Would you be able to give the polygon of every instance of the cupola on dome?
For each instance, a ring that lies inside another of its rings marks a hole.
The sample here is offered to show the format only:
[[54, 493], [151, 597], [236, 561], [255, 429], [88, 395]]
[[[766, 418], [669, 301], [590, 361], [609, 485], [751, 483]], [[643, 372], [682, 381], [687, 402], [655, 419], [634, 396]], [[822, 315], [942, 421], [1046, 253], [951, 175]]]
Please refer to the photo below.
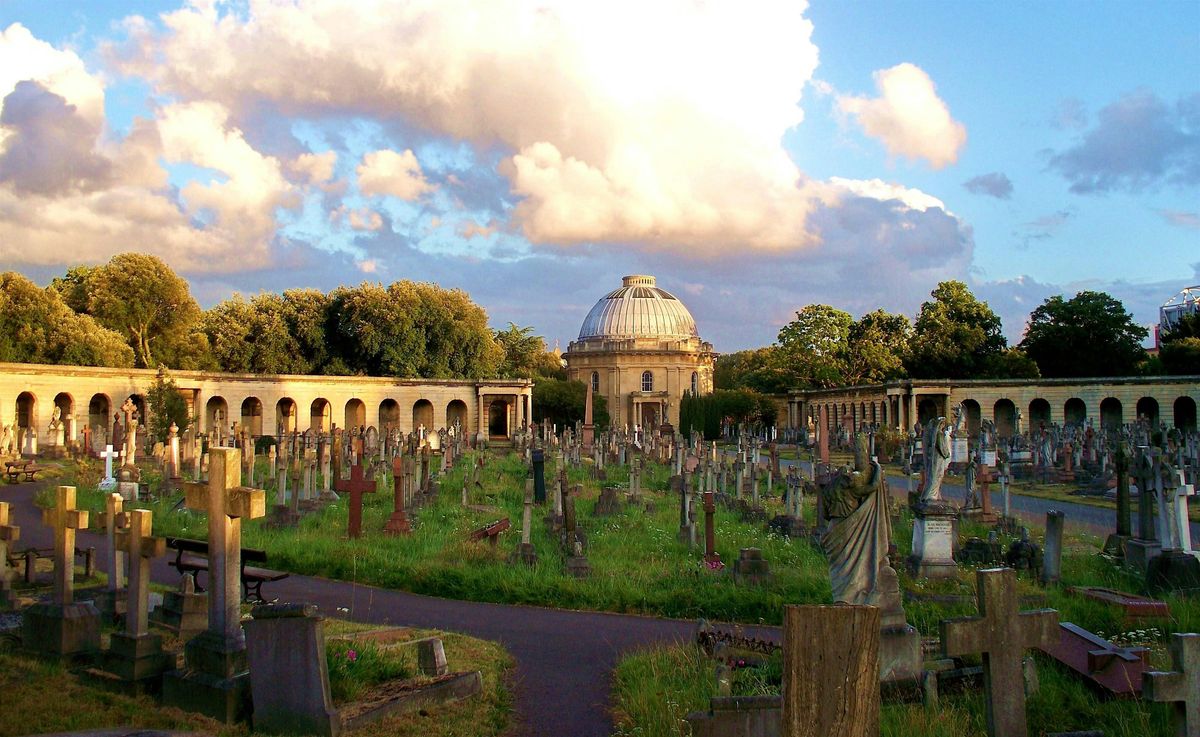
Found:
[[585, 318], [578, 336], [579, 340], [602, 338], [612, 339], [651, 338], [682, 339], [698, 337], [695, 321], [689, 311], [677, 297], [656, 286], [656, 277], [647, 275], [631, 275], [623, 277], [621, 286], [598, 301]]

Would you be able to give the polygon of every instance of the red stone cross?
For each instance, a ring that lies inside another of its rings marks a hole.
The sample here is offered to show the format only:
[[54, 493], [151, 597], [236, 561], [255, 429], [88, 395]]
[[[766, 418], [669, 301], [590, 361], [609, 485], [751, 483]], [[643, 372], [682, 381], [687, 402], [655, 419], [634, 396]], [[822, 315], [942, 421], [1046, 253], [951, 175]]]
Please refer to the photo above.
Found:
[[355, 539], [361, 536], [362, 504], [362, 493], [376, 493], [376, 481], [365, 479], [360, 457], [359, 462], [352, 466], [350, 479], [336, 478], [333, 486], [336, 491], [350, 494], [348, 529], [348, 538]]
[[948, 619], [941, 622], [941, 643], [945, 654], [950, 657], [982, 653], [988, 733], [991, 737], [1026, 737], [1027, 729], [1022, 661], [1025, 650], [1036, 647], [1047, 651], [1059, 642], [1058, 611], [1047, 609], [1019, 612], [1016, 572], [1008, 568], [977, 570], [977, 597], [980, 616]]
[[407, 534], [411, 532], [411, 527], [404, 508], [404, 467], [403, 458], [395, 457], [392, 464], [394, 492], [394, 510], [384, 528], [385, 533], [392, 535]]

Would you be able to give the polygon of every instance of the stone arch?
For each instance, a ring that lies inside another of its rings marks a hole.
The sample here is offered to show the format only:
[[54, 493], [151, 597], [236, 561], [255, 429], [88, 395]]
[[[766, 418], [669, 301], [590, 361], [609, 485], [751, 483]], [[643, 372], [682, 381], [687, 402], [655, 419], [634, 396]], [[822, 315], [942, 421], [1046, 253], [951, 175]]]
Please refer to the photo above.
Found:
[[103, 445], [100, 441], [103, 437], [103, 430], [107, 428], [111, 429], [112, 411], [112, 405], [109, 396], [100, 392], [92, 396], [88, 405], [88, 424], [95, 434], [100, 427], [100, 438], [94, 438], [93, 443]]
[[26, 391], [19, 394], [16, 399], [15, 413], [16, 425], [17, 428], [35, 428], [37, 420], [37, 397], [31, 392]]
[[1123, 423], [1123, 408], [1121, 402], [1114, 397], [1106, 397], [1100, 404], [1100, 424], [1103, 429], [1119, 429]]
[[993, 408], [993, 421], [995, 424], [997, 435], [1001, 437], [1010, 437], [1016, 432], [1016, 408], [1014, 403], [1011, 399], [1003, 398], [996, 401]]
[[74, 407], [75, 403], [72, 395], [66, 392], [59, 392], [54, 399], [54, 405], [59, 408], [61, 417], [64, 422], [74, 414]]
[[[223, 397], [218, 395], [209, 398], [206, 403], [205, 410], [205, 427], [208, 431], [219, 430], [222, 435], [228, 434], [229, 430], [228, 421], [228, 403]], [[218, 418], [218, 411], [220, 415]]]
[[1064, 420], [1065, 424], [1074, 424], [1081, 425], [1085, 423], [1087, 419], [1087, 407], [1085, 402], [1076, 396], [1067, 400], [1064, 405]]
[[309, 428], [316, 432], [330, 432], [332, 427], [332, 411], [331, 404], [326, 398], [317, 398], [310, 404], [310, 423]]
[[1151, 428], [1155, 428], [1159, 427], [1160, 415], [1159, 403], [1155, 398], [1147, 396], [1138, 399], [1135, 410], [1137, 419], [1145, 418], [1148, 422]]
[[1048, 427], [1051, 423], [1051, 408], [1049, 402], [1043, 398], [1035, 398], [1030, 403], [1028, 409], [1028, 428], [1038, 428], [1043, 423]]
[[968, 437], [977, 438], [980, 430], [982, 419], [982, 410], [978, 401], [970, 398], [961, 401], [965, 414], [965, 425]]
[[924, 428], [930, 420], [938, 418], [939, 409], [938, 404], [934, 399], [926, 397], [919, 402], [918, 407], [918, 420]]
[[295, 401], [289, 397], [281, 397], [276, 404], [276, 433], [290, 434], [298, 430], [298, 409]]
[[263, 408], [261, 400], [253, 396], [245, 398], [241, 404], [240, 413], [240, 419], [241, 427], [253, 437], [257, 437], [263, 435]]
[[365, 426], [366, 422], [366, 412], [365, 405], [361, 399], [353, 398], [346, 403], [344, 415], [345, 421], [345, 429], [350, 430], [356, 428]]
[[500, 439], [509, 437], [509, 403], [503, 399], [496, 399], [489, 404], [488, 411], [488, 429], [489, 437]]
[[446, 410], [446, 428], [454, 427], [456, 420], [461, 429], [465, 431], [469, 426], [468, 421], [468, 407], [464, 401], [456, 399], [448, 403]]
[[435, 430], [434, 408], [432, 402], [426, 399], [419, 399], [413, 406], [412, 410], [413, 430], [423, 425], [427, 431]]
[[400, 428], [400, 407], [397, 401], [391, 398], [386, 398], [380, 404], [378, 409], [379, 415], [379, 420], [378, 424], [380, 435], [386, 437], [389, 433], [391, 427]]
[[1173, 402], [1174, 423], [1175, 427], [1184, 430], [1196, 431], [1197, 427], [1197, 404], [1195, 400], [1188, 396], [1180, 396]]

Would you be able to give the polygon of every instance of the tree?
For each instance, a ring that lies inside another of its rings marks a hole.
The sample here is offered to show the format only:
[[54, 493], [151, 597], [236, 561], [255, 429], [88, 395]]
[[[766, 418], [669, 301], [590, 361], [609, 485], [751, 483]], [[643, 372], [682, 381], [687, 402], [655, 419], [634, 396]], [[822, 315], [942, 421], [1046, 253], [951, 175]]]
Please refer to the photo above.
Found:
[[1009, 379], [1029, 379], [1040, 378], [1041, 374], [1038, 365], [1026, 353], [1018, 348], [1009, 348], [989, 358], [985, 366], [983, 375], [987, 378]]
[[181, 434], [188, 428], [191, 419], [188, 413], [187, 402], [164, 367], [160, 367], [155, 380], [147, 392], [147, 400], [150, 413], [148, 430], [151, 438], [156, 441], [166, 443], [171, 423], [177, 424], [177, 431]]
[[783, 327], [778, 334], [779, 353], [778, 358], [782, 366], [792, 380], [792, 387], [832, 387], [844, 384], [846, 371], [845, 358], [852, 317], [847, 313], [827, 305], [817, 304], [807, 306], [796, 313], [796, 319]]
[[116, 367], [121, 368], [131, 367], [134, 362], [133, 353], [121, 336], [100, 326], [89, 316], [76, 314], [62, 300], [57, 290], [41, 288], [20, 274], [8, 272], [0, 274], [0, 361]]
[[560, 360], [546, 348], [545, 340], [540, 336], [532, 335], [533, 327], [521, 328], [510, 322], [506, 330], [495, 332], [495, 338], [504, 353], [499, 370], [499, 375], [503, 377], [524, 378], [532, 379], [541, 376], [565, 376]]
[[1028, 326], [1020, 346], [1037, 364], [1042, 375], [1049, 378], [1095, 376], [1126, 376], [1135, 374], [1146, 353], [1140, 342], [1147, 337], [1147, 329], [1135, 323], [1120, 301], [1105, 293], [1092, 291], [1082, 291], [1068, 301], [1057, 295], [1047, 299], [1031, 313]]
[[905, 363], [909, 376], [916, 378], [940, 379], [963, 379], [976, 378], [985, 374], [988, 362], [1007, 347], [1007, 342], [1002, 333], [1000, 319], [987, 304], [976, 299], [962, 281], [946, 281], [941, 283], [930, 293], [934, 300], [923, 303], [917, 318]]
[[66, 296], [74, 306], [81, 307], [86, 293], [86, 311], [102, 325], [124, 336], [134, 353], [137, 367], [148, 368], [162, 364], [177, 368], [203, 368], [209, 360], [207, 338], [199, 329], [200, 308], [190, 294], [188, 283], [157, 257], [138, 253], [117, 254], [105, 266], [73, 269], [54, 283], [55, 289]]
[[1162, 370], [1166, 373], [1174, 375], [1191, 375], [1200, 374], [1200, 312], [1183, 316], [1173, 329], [1161, 335], [1160, 359]]
[[904, 357], [912, 331], [911, 323], [905, 315], [894, 315], [879, 309], [864, 315], [850, 326], [846, 343], [846, 355], [844, 363], [844, 374], [846, 383], [851, 385], [880, 383], [905, 377]]
[[[585, 414], [587, 388], [584, 382], [552, 379], [543, 379], [535, 382], [533, 389], [533, 420], [539, 423], [546, 419], [561, 426], [573, 426], [575, 422], [584, 420]], [[593, 393], [593, 425], [598, 428], [606, 428], [610, 422], [605, 397]]]

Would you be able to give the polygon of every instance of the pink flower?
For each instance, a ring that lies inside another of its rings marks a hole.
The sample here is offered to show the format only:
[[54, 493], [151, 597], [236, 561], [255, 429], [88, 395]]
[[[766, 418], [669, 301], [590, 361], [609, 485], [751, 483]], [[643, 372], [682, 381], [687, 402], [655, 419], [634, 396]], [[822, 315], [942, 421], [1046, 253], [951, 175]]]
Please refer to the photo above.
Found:
[[357, 660], [358, 655], [355, 650], [352, 649], [347, 651], [346, 656], [347, 660], [353, 662]]

